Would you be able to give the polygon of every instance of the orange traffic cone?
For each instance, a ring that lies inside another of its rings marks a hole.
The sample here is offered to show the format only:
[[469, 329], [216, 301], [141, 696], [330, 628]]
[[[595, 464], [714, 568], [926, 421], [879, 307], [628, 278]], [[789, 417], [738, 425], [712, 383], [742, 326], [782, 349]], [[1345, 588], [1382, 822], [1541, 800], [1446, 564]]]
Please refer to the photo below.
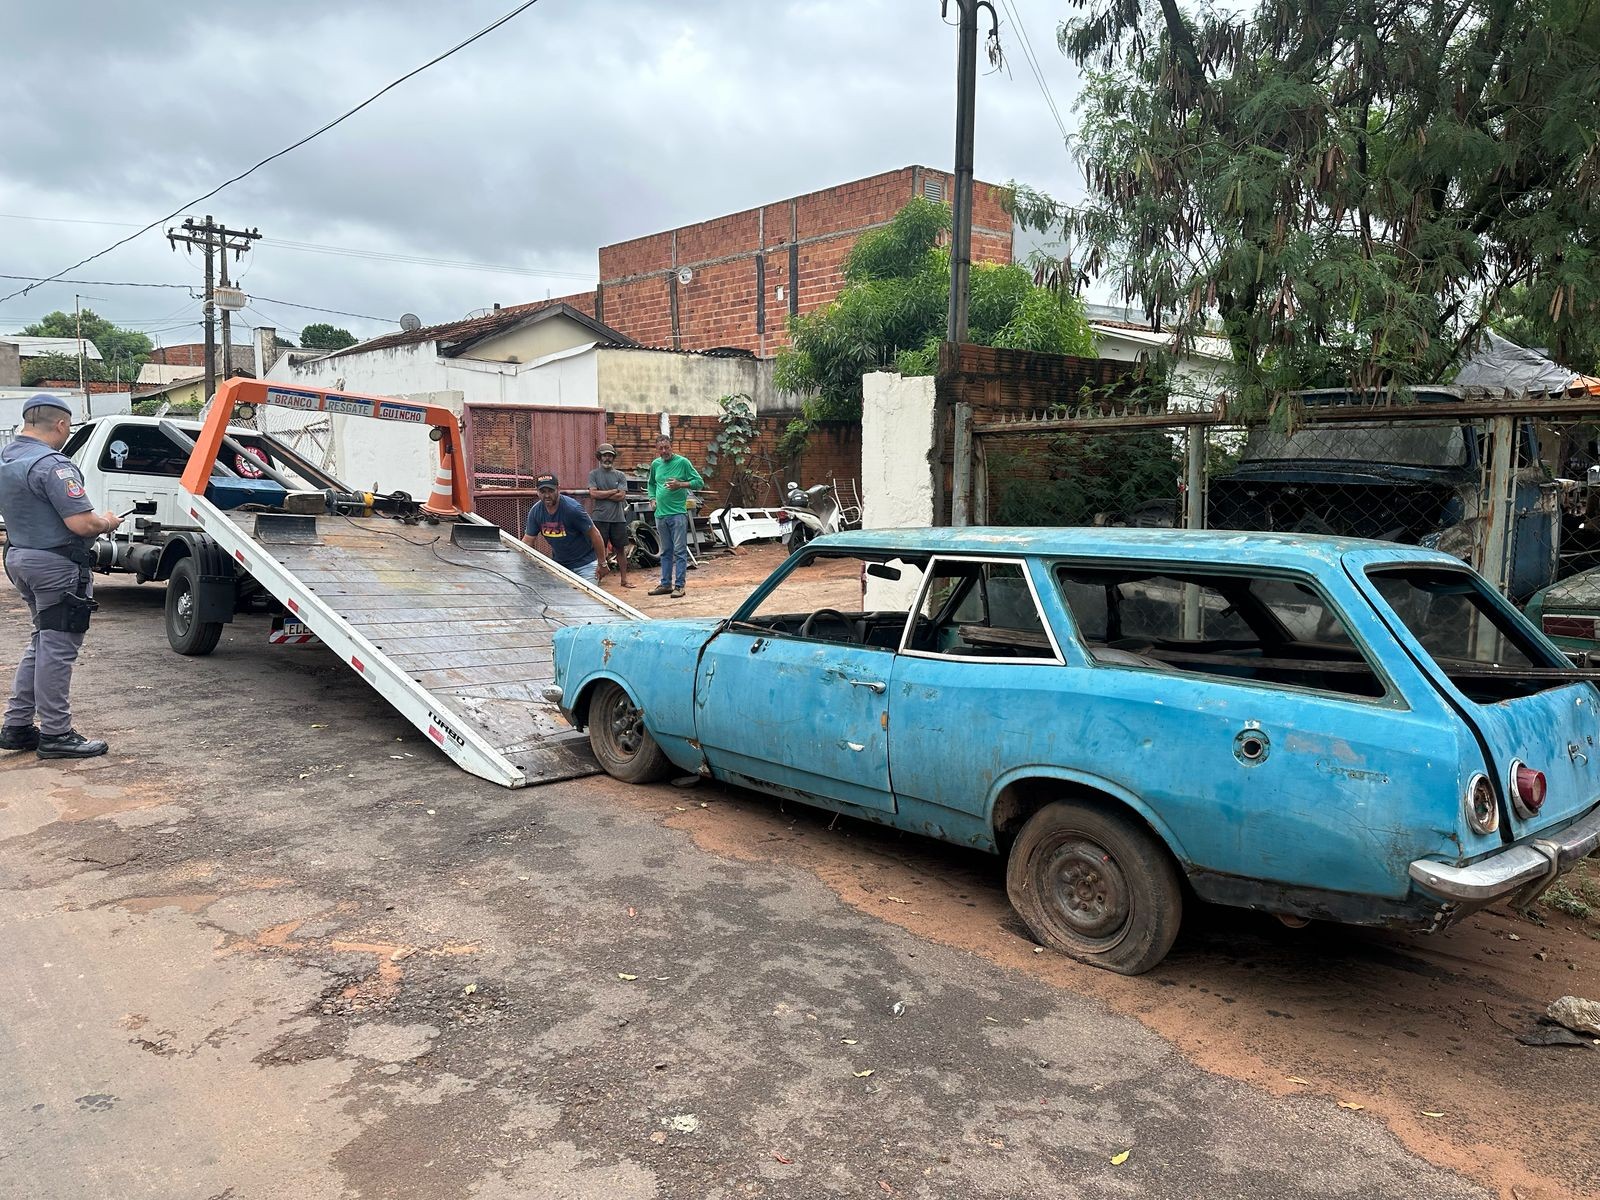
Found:
[[460, 511], [453, 500], [453, 473], [452, 464], [453, 456], [441, 449], [440, 463], [429, 499], [422, 506], [423, 511], [433, 516], [442, 517], [460, 516]]

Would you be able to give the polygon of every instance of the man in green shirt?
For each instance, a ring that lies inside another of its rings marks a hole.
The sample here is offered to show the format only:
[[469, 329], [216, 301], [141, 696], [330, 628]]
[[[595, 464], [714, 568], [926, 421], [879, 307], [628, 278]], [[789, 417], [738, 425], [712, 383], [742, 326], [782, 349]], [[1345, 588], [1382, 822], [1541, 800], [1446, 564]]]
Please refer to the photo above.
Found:
[[654, 503], [656, 528], [660, 544], [661, 564], [660, 584], [647, 594], [654, 596], [670, 594], [675, 598], [683, 597], [686, 589], [688, 518], [687, 509], [688, 492], [704, 486], [704, 480], [688, 459], [673, 452], [671, 437], [664, 435], [657, 439], [657, 458], [651, 462], [647, 484], [649, 494]]

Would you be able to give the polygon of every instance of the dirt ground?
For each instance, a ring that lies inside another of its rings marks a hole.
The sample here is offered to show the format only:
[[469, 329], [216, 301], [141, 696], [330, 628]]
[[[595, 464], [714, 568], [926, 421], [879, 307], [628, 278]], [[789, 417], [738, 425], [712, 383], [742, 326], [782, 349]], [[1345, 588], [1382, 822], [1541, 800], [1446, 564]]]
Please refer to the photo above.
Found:
[[[108, 583], [78, 678], [79, 725], [114, 742], [108, 758], [61, 767], [16, 754], [0, 765], [0, 1197], [350, 1197], [1287, 1197], [1600, 1197], [1600, 1049], [1522, 1046], [1516, 1039], [1558, 995], [1600, 995], [1600, 923], [1547, 906], [1538, 920], [1494, 910], [1434, 937], [1313, 926], [1296, 932], [1254, 914], [1196, 909], [1169, 960], [1149, 975], [1126, 980], [1037, 951], [1008, 908], [996, 859], [717, 786], [630, 788], [600, 777], [512, 793], [459, 773], [322, 648], [268, 648], [265, 619], [240, 619], [211, 658], [181, 659], [165, 649], [158, 589]], [[730, 612], [781, 555], [769, 547], [692, 572], [689, 597], [648, 611]], [[15, 596], [0, 592], [0, 643], [8, 659], [26, 632]], [[823, 572], [819, 589], [859, 586]]]

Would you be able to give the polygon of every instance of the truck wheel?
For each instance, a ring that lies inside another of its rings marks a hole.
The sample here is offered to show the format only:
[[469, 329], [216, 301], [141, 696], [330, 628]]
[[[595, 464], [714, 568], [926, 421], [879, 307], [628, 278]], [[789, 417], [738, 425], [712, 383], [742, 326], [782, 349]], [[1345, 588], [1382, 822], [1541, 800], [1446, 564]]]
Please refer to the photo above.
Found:
[[1012, 847], [1007, 866], [1007, 891], [1013, 906], [1041, 943], [1086, 963], [1126, 975], [1140, 974], [1154, 967], [1168, 953], [1182, 922], [1182, 893], [1178, 873], [1165, 848], [1143, 828], [1126, 818], [1075, 802], [1055, 802], [1044, 807], [1027, 822]]
[[170, 646], [180, 655], [201, 656], [211, 653], [219, 643], [223, 628], [222, 623], [201, 623], [196, 618], [198, 611], [198, 574], [193, 558], [183, 558], [175, 565], [168, 581], [165, 602], [165, 625]]
[[672, 764], [645, 727], [641, 710], [636, 707], [623, 689], [614, 682], [606, 681], [599, 684], [588, 708], [588, 723], [591, 746], [597, 760], [610, 776], [629, 783], [646, 783], [665, 778], [673, 769]]

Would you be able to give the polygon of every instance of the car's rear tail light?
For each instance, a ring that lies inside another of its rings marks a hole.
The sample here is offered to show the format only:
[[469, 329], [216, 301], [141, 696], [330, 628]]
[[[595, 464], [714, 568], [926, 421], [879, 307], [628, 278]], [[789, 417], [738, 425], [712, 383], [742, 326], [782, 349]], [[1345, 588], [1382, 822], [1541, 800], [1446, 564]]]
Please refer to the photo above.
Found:
[[1550, 615], [1546, 613], [1540, 621], [1544, 633], [1551, 636], [1587, 639], [1594, 639], [1597, 635], [1597, 621], [1595, 617]]
[[1510, 773], [1511, 793], [1518, 816], [1529, 818], [1535, 816], [1543, 805], [1547, 789], [1547, 782], [1544, 773], [1533, 769], [1518, 761], [1514, 761]]
[[1467, 787], [1464, 799], [1465, 812], [1470, 828], [1479, 834], [1492, 834], [1497, 830], [1499, 819], [1498, 805], [1492, 786], [1486, 776], [1480, 773], [1473, 776]]

